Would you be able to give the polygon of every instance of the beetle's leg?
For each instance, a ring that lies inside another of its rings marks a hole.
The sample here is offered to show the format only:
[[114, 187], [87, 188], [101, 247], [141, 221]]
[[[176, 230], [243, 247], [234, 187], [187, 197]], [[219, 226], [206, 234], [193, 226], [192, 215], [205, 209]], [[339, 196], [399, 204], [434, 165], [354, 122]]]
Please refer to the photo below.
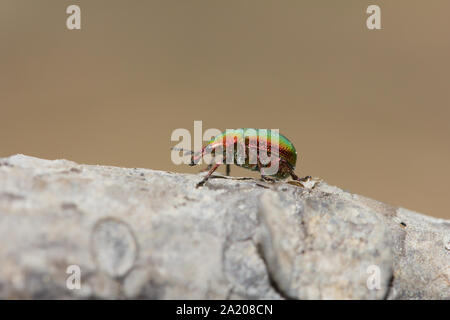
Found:
[[302, 178], [299, 178], [295, 173], [293, 168], [286, 160], [282, 159], [280, 159], [281, 162], [285, 165], [286, 165], [293, 180], [299, 181], [301, 182], [305, 182], [311, 179], [311, 176], [306, 176]]
[[[208, 165], [207, 169], [209, 169], [209, 171], [202, 181], [199, 182], [196, 187], [198, 187], [204, 185], [205, 183], [219, 166], [224, 163], [227, 165], [226, 166], [226, 173], [228, 177], [230, 173], [230, 164], [226, 164], [226, 161], [226, 156], [225, 154], [221, 162], [219, 163], [212, 164]], [[211, 149], [211, 145], [207, 145], [209, 146], [205, 146], [202, 150], [202, 155], [208, 150], [205, 148], [210, 147]], [[226, 142], [224, 146], [225, 146], [225, 148], [229, 145], [234, 144], [234, 141], [230, 141], [232, 142]], [[194, 161], [195, 160], [191, 161], [194, 162]]]
[[[223, 148], [222, 152], [224, 152], [222, 160], [223, 165], [224, 164], [226, 164], [226, 176], [230, 176], [231, 167], [231, 163], [227, 163], [227, 156], [229, 155], [227, 152], [228, 148], [231, 146], [233, 146], [233, 150], [237, 150], [235, 148], [237, 144], [238, 143], [233, 140], [225, 140], [223, 145], [222, 148]], [[232, 159], [234, 158], [234, 155], [231, 155]]]
[[270, 177], [265, 175], [261, 175], [261, 179], [264, 181], [275, 183], [276, 181], [275, 179], [271, 178]]
[[309, 176], [306, 176], [302, 178], [299, 178], [295, 173], [291, 172], [290, 173], [290, 174], [293, 179], [294, 180], [302, 182], [306, 182], [310, 180], [313, 177]]
[[[213, 164], [209, 164], [208, 166], [207, 164], [207, 167], [199, 171], [200, 172], [206, 172], [210, 170], [213, 166]], [[231, 165], [229, 164], [227, 164], [226, 167], [226, 176], [230, 176], [230, 171], [231, 171], [230, 169]]]
[[221, 165], [219, 164], [214, 164], [212, 168], [211, 168], [207, 174], [196, 186], [197, 188], [204, 185], [205, 183], [219, 166]]
[[208, 164], [207, 167], [199, 171], [200, 172], [206, 172], [210, 170], [213, 166], [213, 164]]
[[257, 163], [258, 169], [261, 175], [261, 179], [264, 181], [271, 182], [276, 182], [276, 180], [272, 178], [271, 178], [264, 174], [264, 168], [259, 160], [259, 155], [257, 158]]

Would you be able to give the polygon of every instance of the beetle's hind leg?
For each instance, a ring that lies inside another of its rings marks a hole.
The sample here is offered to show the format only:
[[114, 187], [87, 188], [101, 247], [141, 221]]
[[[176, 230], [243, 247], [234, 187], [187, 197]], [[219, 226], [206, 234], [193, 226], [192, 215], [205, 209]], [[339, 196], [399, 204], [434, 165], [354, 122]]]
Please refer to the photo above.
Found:
[[268, 182], [274, 183], [278, 180], [271, 178], [268, 176], [261, 174], [261, 180]]
[[312, 179], [312, 177], [310, 176], [306, 176], [302, 178], [299, 178], [295, 173], [291, 172], [291, 176], [293, 179], [294, 180], [302, 182], [306, 182]]
[[281, 159], [281, 163], [283, 163], [283, 165], [287, 166], [290, 176], [291, 174], [292, 179], [301, 182], [306, 182], [312, 179], [312, 177], [310, 176], [306, 176], [302, 178], [299, 178], [295, 173], [293, 168], [288, 162], [283, 159]]

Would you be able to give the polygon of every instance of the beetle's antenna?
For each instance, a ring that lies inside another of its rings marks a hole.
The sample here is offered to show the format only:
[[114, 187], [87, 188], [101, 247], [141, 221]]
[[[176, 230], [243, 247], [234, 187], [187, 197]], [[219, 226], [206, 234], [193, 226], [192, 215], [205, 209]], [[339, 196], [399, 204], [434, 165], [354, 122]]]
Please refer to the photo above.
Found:
[[183, 156], [184, 155], [191, 155], [195, 153], [191, 150], [188, 150], [181, 148], [172, 147], [171, 150], [184, 152]]
[[195, 152], [191, 150], [187, 150], [182, 148], [172, 147], [171, 146], [171, 150], [184, 152], [183, 156], [184, 155], [191, 155], [191, 163], [188, 165], [192, 166], [196, 165], [198, 161], [198, 160], [194, 159], [196, 158], [200, 155], [201, 155], [203, 151], [202, 150], [200, 151]]

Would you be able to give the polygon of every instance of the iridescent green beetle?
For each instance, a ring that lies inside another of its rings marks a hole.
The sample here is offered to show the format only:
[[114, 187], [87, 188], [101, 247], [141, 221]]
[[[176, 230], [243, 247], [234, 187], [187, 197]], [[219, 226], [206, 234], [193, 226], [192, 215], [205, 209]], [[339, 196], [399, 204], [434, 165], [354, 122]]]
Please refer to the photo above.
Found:
[[[227, 167], [226, 174], [230, 175], [230, 162], [238, 166], [254, 171], [260, 172], [262, 180], [273, 181], [280, 179], [285, 179], [290, 176], [297, 181], [304, 182], [312, 178], [308, 176], [300, 179], [294, 172], [297, 159], [297, 153], [295, 147], [284, 135], [276, 133], [272, 133], [272, 130], [244, 128], [224, 131], [212, 139], [198, 152], [187, 151], [191, 156], [190, 166], [197, 165], [201, 158], [208, 154], [214, 157], [221, 155], [224, 161], [208, 165], [209, 172], [206, 175], [197, 185], [197, 187], [202, 186], [210, 177], [215, 170], [224, 162]], [[265, 174], [269, 170], [271, 164], [261, 161], [261, 153], [263, 152], [276, 161], [278, 169], [275, 173], [269, 174]], [[252, 155], [255, 155], [255, 161], [251, 161]], [[182, 149], [172, 148], [173, 150], [186, 151]], [[239, 155], [244, 156], [243, 160], [238, 158]], [[230, 150], [233, 152], [226, 152]]]

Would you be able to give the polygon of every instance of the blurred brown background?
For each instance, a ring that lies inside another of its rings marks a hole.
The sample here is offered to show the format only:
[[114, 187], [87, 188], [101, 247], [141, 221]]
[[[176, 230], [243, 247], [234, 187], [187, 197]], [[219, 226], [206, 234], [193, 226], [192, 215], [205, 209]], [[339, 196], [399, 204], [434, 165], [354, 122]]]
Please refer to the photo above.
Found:
[[[450, 58], [450, 1], [398, 1], [299, 1], [249, 1], [171, 0], [151, 1], [0, 0], [0, 157], [21, 153], [50, 159], [64, 158], [83, 163], [138, 167], [194, 173], [199, 169], [173, 165], [170, 160], [171, 132], [178, 127], [193, 130], [193, 120], [203, 120], [203, 127], [220, 129], [246, 127], [277, 128], [294, 142], [301, 157], [297, 170], [298, 174], [318, 176], [347, 190], [438, 217], [450, 218], [448, 204], [450, 173], [450, 89], [449, 84]], [[82, 30], [69, 32], [66, 27], [66, 7], [77, 3], [81, 8]], [[371, 4], [381, 5], [382, 29], [373, 31], [366, 29], [366, 7]], [[248, 175], [247, 171], [233, 169], [234, 175]]]

